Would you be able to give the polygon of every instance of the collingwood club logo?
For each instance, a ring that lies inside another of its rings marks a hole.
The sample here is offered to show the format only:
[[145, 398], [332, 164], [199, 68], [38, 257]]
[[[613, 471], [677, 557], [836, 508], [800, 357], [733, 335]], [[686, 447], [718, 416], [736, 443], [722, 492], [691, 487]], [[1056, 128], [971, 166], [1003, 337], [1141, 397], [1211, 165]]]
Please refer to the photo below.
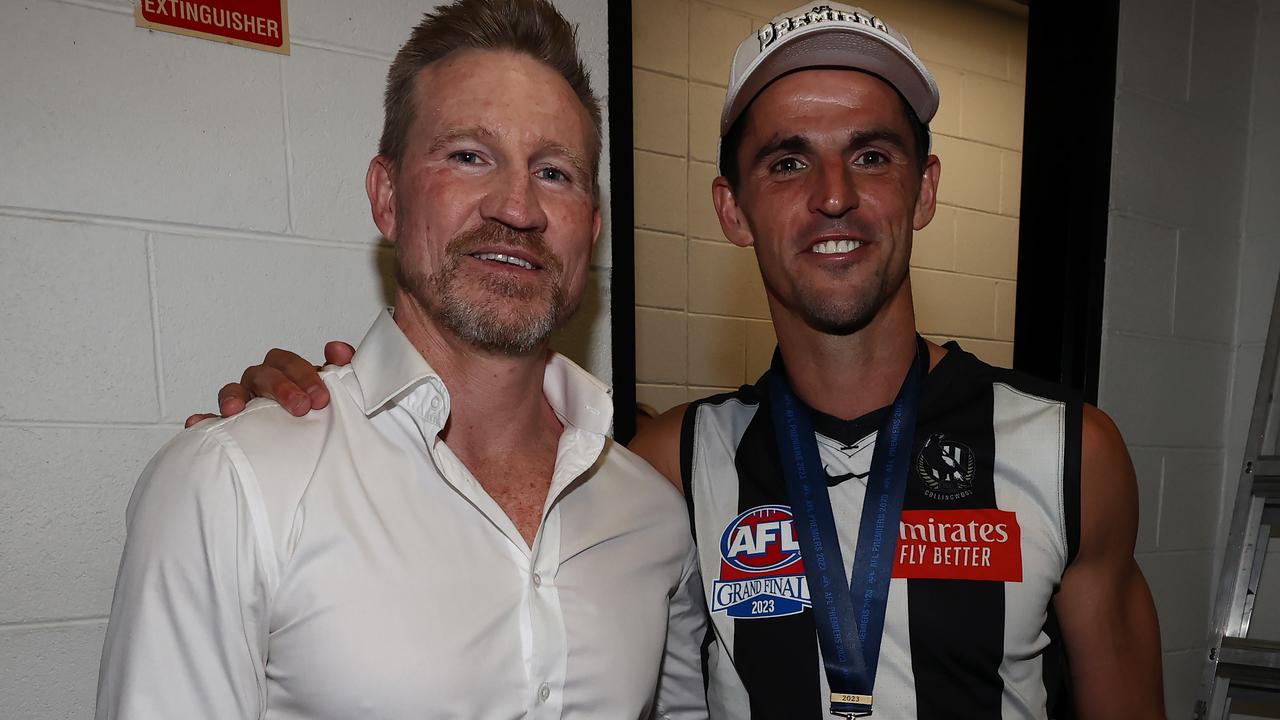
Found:
[[973, 451], [964, 444], [950, 439], [941, 433], [934, 433], [927, 439], [916, 458], [916, 469], [923, 483], [925, 495], [936, 500], [953, 500], [971, 496], [974, 491], [975, 460]]

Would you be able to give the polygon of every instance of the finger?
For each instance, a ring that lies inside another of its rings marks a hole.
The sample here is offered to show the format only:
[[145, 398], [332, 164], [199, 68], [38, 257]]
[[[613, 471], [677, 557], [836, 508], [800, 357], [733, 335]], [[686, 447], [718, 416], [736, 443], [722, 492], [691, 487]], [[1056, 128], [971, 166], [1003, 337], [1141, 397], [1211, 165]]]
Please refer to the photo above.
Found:
[[223, 417], [230, 417], [242, 411], [252, 396], [246, 387], [237, 383], [230, 383], [222, 387], [218, 393], [218, 405], [219, 411]]
[[263, 397], [275, 400], [294, 416], [302, 416], [311, 410], [312, 399], [281, 371], [267, 364], [263, 364], [247, 368], [240, 382], [255, 396]]
[[325, 345], [324, 353], [327, 364], [338, 365], [346, 365], [350, 363], [355, 351], [351, 345], [345, 342], [339, 341], [331, 341]]
[[308, 361], [294, 353], [284, 350], [274, 349], [268, 353], [265, 363], [277, 369], [291, 382], [308, 396], [308, 409], [321, 409], [329, 403], [330, 398], [328, 390], [319, 375], [318, 369]]
[[308, 395], [311, 409], [320, 409], [326, 407], [330, 400], [330, 394], [319, 374], [320, 369], [299, 357], [295, 356], [295, 360], [290, 362], [283, 369], [284, 374]]
[[209, 413], [191, 414], [186, 420], [184, 426], [185, 428], [189, 428], [198, 423], [206, 419], [216, 418], [220, 416]]

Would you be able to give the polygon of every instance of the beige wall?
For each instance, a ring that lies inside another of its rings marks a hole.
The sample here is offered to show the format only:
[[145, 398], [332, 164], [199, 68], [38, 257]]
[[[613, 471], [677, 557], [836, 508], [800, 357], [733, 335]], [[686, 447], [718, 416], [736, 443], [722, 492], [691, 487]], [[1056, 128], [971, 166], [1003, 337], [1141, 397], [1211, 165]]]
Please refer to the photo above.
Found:
[[[660, 409], [754, 380], [767, 367], [775, 340], [753, 251], [729, 245], [721, 233], [712, 208], [709, 189], [716, 172], [718, 120], [731, 58], [738, 43], [766, 20], [795, 6], [797, 0], [639, 0], [633, 3], [635, 136], [636, 320], [638, 399]], [[1026, 41], [1026, 16], [980, 3], [955, 0], [878, 0], [870, 8], [907, 35], [934, 75], [943, 93], [940, 111], [931, 125], [943, 170], [938, 214], [928, 228], [916, 234], [912, 266], [919, 329], [934, 339], [953, 338], [992, 363], [1009, 365], [1012, 351]]]

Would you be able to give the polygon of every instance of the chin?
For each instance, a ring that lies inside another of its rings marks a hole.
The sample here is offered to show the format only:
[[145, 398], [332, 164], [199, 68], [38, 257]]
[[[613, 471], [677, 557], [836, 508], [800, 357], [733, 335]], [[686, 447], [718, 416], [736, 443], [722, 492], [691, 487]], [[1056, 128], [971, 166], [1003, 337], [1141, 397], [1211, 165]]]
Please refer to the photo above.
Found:
[[807, 325], [813, 329], [828, 335], [845, 336], [854, 334], [867, 326], [874, 315], [858, 315], [850, 317], [833, 317], [825, 315], [805, 314], [804, 318]]
[[815, 330], [826, 334], [843, 336], [855, 333], [867, 326], [884, 305], [884, 298], [880, 296], [833, 299], [830, 294], [805, 293], [800, 296], [795, 310], [808, 326]]
[[486, 292], [477, 297], [465, 297], [460, 293], [443, 298], [436, 313], [440, 322], [469, 344], [487, 352], [512, 356], [528, 355], [544, 348], [551, 333], [560, 327], [570, 314], [561, 293], [517, 293], [518, 296]]

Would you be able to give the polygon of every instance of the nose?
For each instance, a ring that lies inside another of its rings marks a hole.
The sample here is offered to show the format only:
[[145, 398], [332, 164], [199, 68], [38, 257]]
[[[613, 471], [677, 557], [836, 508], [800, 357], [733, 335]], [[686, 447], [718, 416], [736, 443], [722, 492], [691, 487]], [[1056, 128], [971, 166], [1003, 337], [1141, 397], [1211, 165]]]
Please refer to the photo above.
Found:
[[829, 217], [840, 217], [859, 206], [858, 189], [851, 169], [843, 162], [828, 162], [821, 165], [818, 171], [812, 174], [814, 186], [811, 196], [810, 211], [820, 213]]
[[494, 174], [493, 183], [486, 194], [481, 204], [480, 210], [485, 219], [498, 222], [520, 231], [542, 231], [546, 229], [547, 216], [540, 203], [534, 180], [530, 173], [518, 168], [511, 168]]

